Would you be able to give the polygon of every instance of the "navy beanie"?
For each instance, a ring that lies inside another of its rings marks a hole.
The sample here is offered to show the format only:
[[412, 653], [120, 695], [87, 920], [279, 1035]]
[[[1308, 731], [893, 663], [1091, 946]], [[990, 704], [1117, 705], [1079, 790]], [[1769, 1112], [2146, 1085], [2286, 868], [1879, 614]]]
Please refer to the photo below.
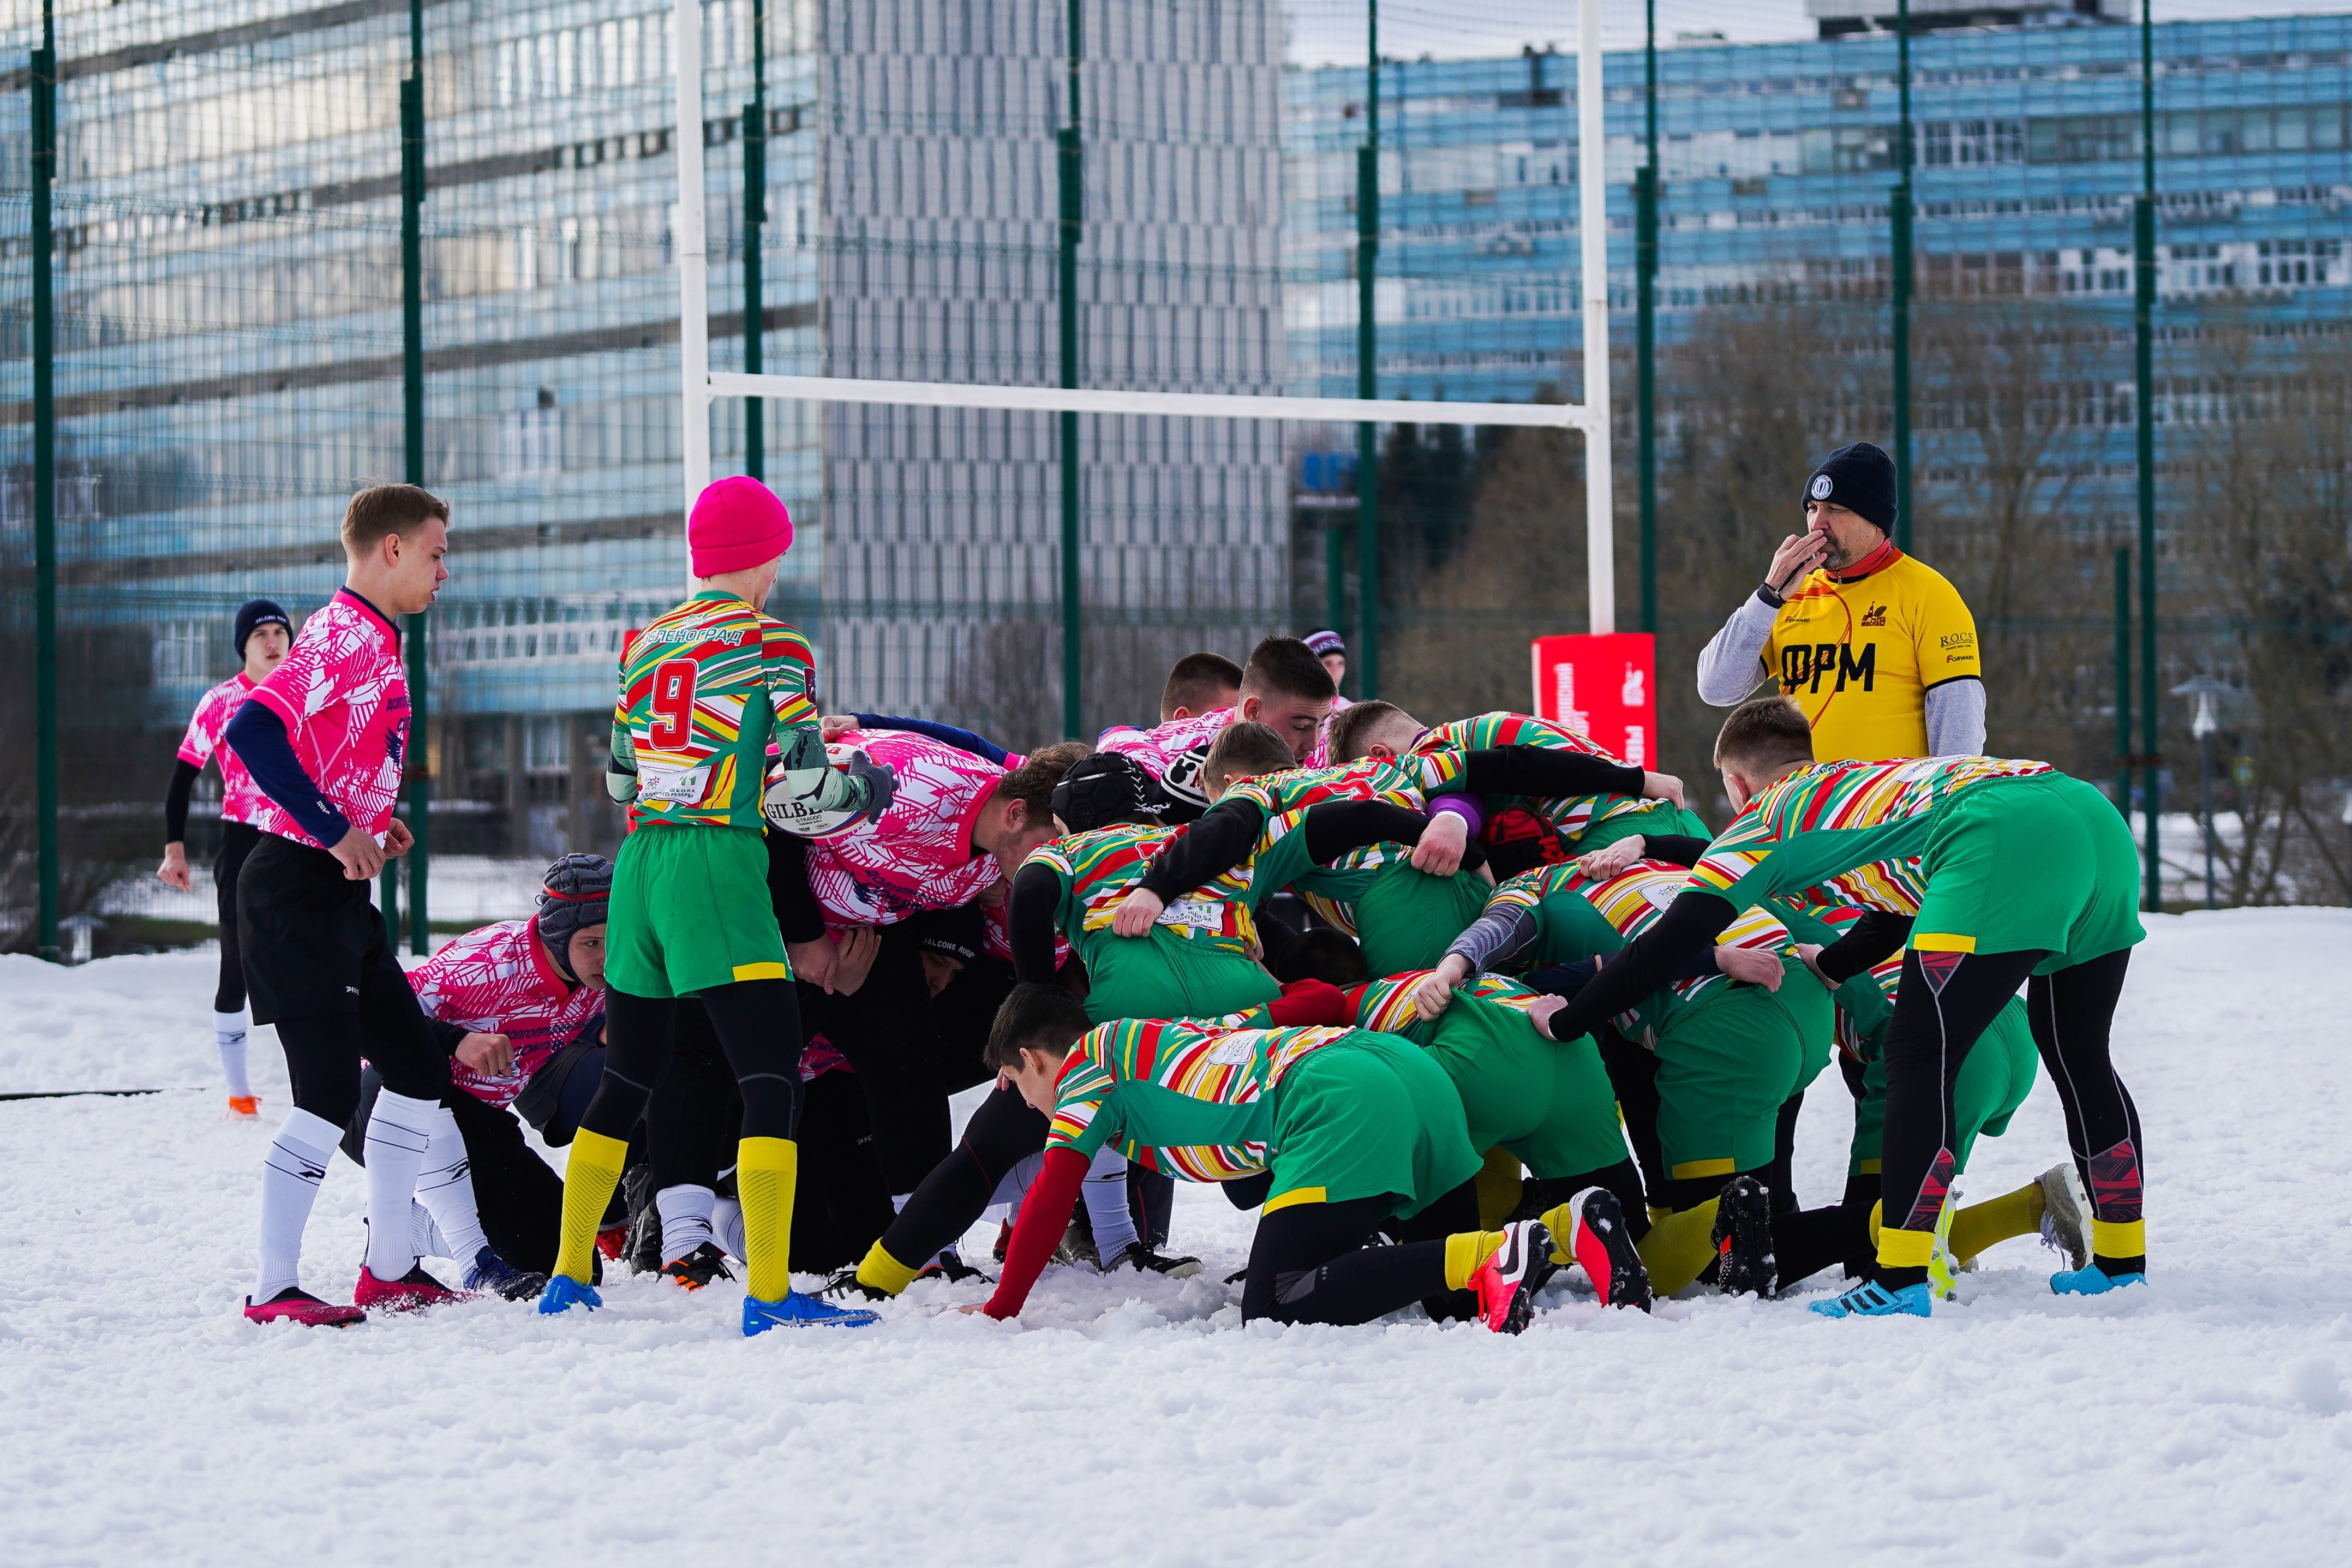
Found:
[[1849, 509], [1885, 531], [1892, 532], [1897, 511], [1895, 471], [1890, 455], [1872, 443], [1859, 442], [1839, 448], [1828, 455], [1809, 476], [1804, 493], [1807, 500], [1830, 502]]
[[567, 959], [570, 938], [580, 929], [606, 922], [614, 870], [613, 863], [599, 856], [574, 852], [561, 857], [546, 869], [538, 900], [538, 931], [566, 974], [571, 977]]
[[234, 619], [233, 640], [237, 658], [244, 658], [247, 642], [254, 631], [266, 625], [275, 625], [287, 627], [290, 638], [292, 632], [289, 616], [276, 602], [264, 598], [257, 598], [247, 603], [238, 609]]

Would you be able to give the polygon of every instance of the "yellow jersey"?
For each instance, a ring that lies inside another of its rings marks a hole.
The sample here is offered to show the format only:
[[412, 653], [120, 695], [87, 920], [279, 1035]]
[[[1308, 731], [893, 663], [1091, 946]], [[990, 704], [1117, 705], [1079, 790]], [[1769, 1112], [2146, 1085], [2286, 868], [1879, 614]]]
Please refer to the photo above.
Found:
[[1926, 693], [1951, 680], [1981, 679], [1979, 650], [1972, 616], [1953, 585], [1937, 571], [1896, 551], [1888, 563], [1859, 578], [1841, 582], [1818, 568], [1785, 600], [1760, 657], [1782, 691], [1801, 708], [1812, 727], [1817, 762], [1927, 756]]

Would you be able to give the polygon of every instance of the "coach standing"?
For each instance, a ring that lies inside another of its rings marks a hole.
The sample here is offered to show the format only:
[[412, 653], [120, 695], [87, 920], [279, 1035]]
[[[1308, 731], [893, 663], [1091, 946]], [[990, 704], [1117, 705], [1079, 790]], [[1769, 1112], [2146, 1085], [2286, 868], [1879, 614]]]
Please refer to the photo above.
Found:
[[1803, 495], [1807, 531], [1783, 540], [1762, 583], [1703, 650], [1697, 664], [1698, 693], [1711, 706], [1736, 706], [1768, 675], [1804, 711], [1811, 726], [1819, 761], [1982, 753], [1987, 710], [1976, 630], [1969, 611], [1947, 578], [1895, 548], [1889, 537], [1896, 514], [1895, 468], [1886, 452], [1864, 441], [1833, 450], [1809, 476]]

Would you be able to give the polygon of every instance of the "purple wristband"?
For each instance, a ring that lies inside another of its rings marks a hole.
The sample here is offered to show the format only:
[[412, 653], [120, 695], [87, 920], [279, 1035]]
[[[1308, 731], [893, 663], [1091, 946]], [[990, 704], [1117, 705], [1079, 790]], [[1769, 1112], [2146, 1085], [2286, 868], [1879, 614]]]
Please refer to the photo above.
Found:
[[1460, 795], [1444, 795], [1431, 800], [1428, 810], [1432, 816], [1440, 812], [1446, 812], [1463, 818], [1470, 839], [1477, 839], [1483, 826], [1483, 811], [1475, 797]]

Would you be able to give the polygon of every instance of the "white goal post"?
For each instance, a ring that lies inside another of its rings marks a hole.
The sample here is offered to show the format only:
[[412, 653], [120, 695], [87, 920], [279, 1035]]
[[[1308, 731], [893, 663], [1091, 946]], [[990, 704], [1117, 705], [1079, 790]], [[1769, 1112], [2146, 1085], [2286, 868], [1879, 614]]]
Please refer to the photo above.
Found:
[[1604, 104], [1599, 0], [1580, 0], [1578, 59], [1579, 182], [1585, 402], [1581, 404], [1479, 404], [1168, 393], [911, 382], [711, 372], [709, 363], [707, 251], [702, 119], [701, 0], [674, 0], [678, 203], [675, 238], [679, 277], [684, 495], [688, 510], [710, 477], [709, 406], [713, 397], [770, 397], [817, 402], [1345, 423], [1439, 423], [1576, 429], [1585, 434], [1587, 456], [1586, 544], [1590, 631], [1615, 631], [1613, 576]]

